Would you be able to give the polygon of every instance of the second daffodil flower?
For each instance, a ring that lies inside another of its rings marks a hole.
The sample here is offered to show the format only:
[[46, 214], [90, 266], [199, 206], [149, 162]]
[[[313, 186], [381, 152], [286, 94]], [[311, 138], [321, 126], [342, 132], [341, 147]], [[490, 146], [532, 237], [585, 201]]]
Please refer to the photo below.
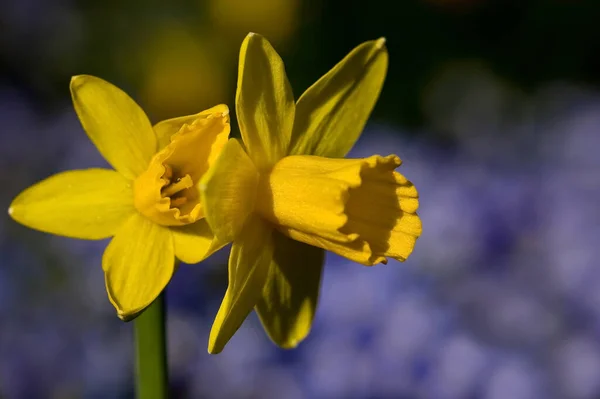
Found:
[[209, 225], [220, 240], [233, 242], [229, 263], [229, 285], [210, 334], [208, 352], [219, 353], [252, 309], [256, 311], [269, 336], [279, 346], [289, 348], [296, 346], [309, 332], [317, 304], [323, 261], [323, 250], [328, 250], [365, 265], [384, 263], [388, 257], [403, 261], [409, 256], [421, 231], [421, 221], [417, 215], [418, 195], [414, 185], [395, 170], [401, 163], [397, 155], [375, 156], [363, 159], [343, 159], [358, 138], [378, 97], [386, 74], [388, 58], [384, 39], [362, 43], [312, 86], [295, 102], [281, 59], [266, 39], [256, 34], [248, 34], [241, 47], [236, 100], [236, 109], [243, 142], [233, 139], [226, 144], [221, 155], [201, 181], [202, 200]]
[[228, 108], [223, 104], [198, 114], [167, 120], [152, 126], [142, 109], [124, 92], [102, 79], [86, 75], [74, 77], [71, 81], [71, 92], [76, 112], [90, 139], [115, 170], [103, 169], [74, 170], [57, 174], [30, 187], [17, 196], [8, 210], [13, 219], [31, 228], [59, 235], [84, 239], [101, 239], [114, 236], [105, 251], [102, 262], [109, 299], [116, 309], [119, 317], [125, 320], [132, 318], [151, 303], [163, 290], [173, 275], [175, 256], [186, 263], [197, 263], [222, 246], [216, 242], [206, 222], [197, 185], [227, 141], [230, 130]]

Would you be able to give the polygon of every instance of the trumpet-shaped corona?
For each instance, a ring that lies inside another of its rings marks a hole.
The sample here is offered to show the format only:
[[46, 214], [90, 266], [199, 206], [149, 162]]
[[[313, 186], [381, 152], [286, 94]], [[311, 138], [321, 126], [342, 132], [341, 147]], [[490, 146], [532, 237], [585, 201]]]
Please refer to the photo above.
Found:
[[223, 121], [219, 118], [209, 114], [206, 118], [196, 119], [190, 125], [184, 124], [178, 132], [171, 138], [171, 142], [152, 158], [147, 169], [135, 179], [133, 186], [134, 198], [134, 204], [137, 210], [149, 219], [161, 225], [168, 226], [180, 226], [196, 222], [204, 216], [200, 200], [200, 195], [197, 185], [201, 177], [206, 173], [210, 164], [214, 162], [214, 154], [218, 154], [220, 150], [227, 140], [227, 136], [221, 135], [223, 128]]
[[375, 156], [365, 159], [334, 159], [312, 156], [292, 156], [283, 158], [262, 180], [258, 187], [256, 206], [258, 214], [273, 224], [284, 235], [307, 244], [325, 249], [367, 266], [387, 261], [386, 257], [404, 260], [410, 253], [421, 230], [420, 219], [413, 214], [418, 206], [417, 192], [414, 186], [394, 169], [401, 164], [399, 158], [393, 155], [387, 157]]

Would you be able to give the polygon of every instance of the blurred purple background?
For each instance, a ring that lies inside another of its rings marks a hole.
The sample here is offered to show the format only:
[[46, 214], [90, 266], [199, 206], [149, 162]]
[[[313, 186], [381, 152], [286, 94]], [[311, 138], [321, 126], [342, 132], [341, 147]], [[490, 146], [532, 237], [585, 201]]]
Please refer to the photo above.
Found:
[[[419, 188], [424, 231], [409, 261], [367, 268], [329, 254], [313, 333], [294, 351], [279, 350], [268, 339], [252, 314], [221, 355], [207, 355], [208, 332], [226, 286], [226, 250], [199, 265], [182, 265], [168, 288], [168, 325], [172, 398], [405, 398], [476, 399], [599, 398], [600, 392], [600, 94], [597, 87], [600, 67], [599, 3], [591, 1], [405, 1], [396, 5], [383, 1], [220, 0], [183, 2], [171, 5], [157, 1], [133, 2], [0, 0], [0, 208], [4, 210], [22, 189], [61, 170], [106, 165], [81, 128], [70, 103], [68, 84], [71, 74], [96, 74], [127, 90], [155, 120], [199, 111], [224, 101], [233, 109], [238, 47], [248, 30], [265, 34], [284, 57], [296, 97], [358, 43], [386, 35], [390, 56], [389, 77], [373, 117], [351, 156], [396, 153], [405, 161], [400, 170]], [[0, 398], [133, 398], [132, 325], [119, 321], [106, 297], [100, 261], [106, 242], [80, 241], [47, 235], [15, 224], [5, 212], [0, 222]]]

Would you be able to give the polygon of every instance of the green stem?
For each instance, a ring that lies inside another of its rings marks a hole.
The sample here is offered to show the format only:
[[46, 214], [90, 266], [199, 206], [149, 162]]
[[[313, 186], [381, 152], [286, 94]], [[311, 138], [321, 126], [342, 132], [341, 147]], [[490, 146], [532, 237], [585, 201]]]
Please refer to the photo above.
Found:
[[142, 314], [135, 319], [134, 324], [136, 348], [136, 397], [139, 399], [166, 399], [168, 396], [168, 381], [167, 364], [165, 322], [165, 308], [164, 291]]

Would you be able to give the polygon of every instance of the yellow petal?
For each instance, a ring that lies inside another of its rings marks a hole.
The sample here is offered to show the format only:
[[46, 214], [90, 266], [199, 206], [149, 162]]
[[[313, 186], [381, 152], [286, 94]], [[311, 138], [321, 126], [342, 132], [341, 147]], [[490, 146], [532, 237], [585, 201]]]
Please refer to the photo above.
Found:
[[152, 303], [157, 296], [161, 293], [170, 280], [174, 272], [174, 247], [171, 231], [167, 228], [154, 223], [137, 213], [136, 213], [128, 219], [108, 245], [103, 257], [103, 268], [105, 272], [106, 286], [110, 301], [115, 306], [118, 316], [124, 320], [128, 320]]
[[238, 75], [238, 82], [236, 96], [236, 113], [242, 137], [250, 156], [259, 168], [270, 166], [286, 154], [289, 146], [294, 119], [295, 105], [292, 91], [286, 75], [284, 65], [280, 57], [267, 40], [258, 34], [249, 33], [241, 45]]
[[173, 227], [171, 229], [173, 236], [175, 251], [175, 256], [182, 261], [190, 264], [197, 263], [205, 259], [224, 246], [227, 242], [222, 242], [215, 238], [205, 219], [202, 219], [194, 223], [183, 226]]
[[86, 133], [107, 161], [119, 172], [129, 179], [133, 179], [145, 170], [151, 158], [157, 150], [157, 144], [155, 134], [145, 113], [127, 94], [113, 85], [99, 78], [86, 75], [79, 75], [72, 78], [70, 87], [75, 110]]
[[229, 284], [224, 298], [211, 329], [208, 348], [209, 353], [213, 354], [221, 352], [226, 344], [238, 329], [259, 300], [268, 274], [273, 252], [272, 232], [270, 227], [257, 217], [252, 217], [248, 221], [238, 238], [233, 244], [229, 261]]
[[231, 242], [240, 232], [250, 214], [254, 209], [254, 204], [256, 193], [256, 188], [259, 176], [255, 166], [241, 146], [238, 140], [231, 138], [224, 147], [220, 156], [215, 163], [203, 177], [200, 184], [201, 196], [205, 216], [214, 234], [220, 241]]
[[324, 250], [289, 239], [279, 232], [274, 232], [274, 255], [272, 260], [262, 296], [256, 306], [256, 310], [263, 326], [271, 339], [279, 346], [285, 348], [295, 348], [310, 332], [317, 305], [324, 257]]
[[384, 38], [378, 40], [366, 42], [353, 49], [347, 56], [314, 84], [301, 96], [296, 105], [296, 113], [290, 154], [303, 155], [316, 155], [328, 157], [342, 157], [346, 155], [360, 135], [380, 93], [386, 74], [388, 62], [388, 56]]
[[76, 238], [87, 239], [100, 239], [112, 236], [130, 215], [134, 213], [131, 182], [113, 170], [101, 169], [89, 169], [64, 172], [52, 176], [28, 188], [16, 197], [9, 208], [9, 213], [14, 220], [28, 227], [49, 233]]
[[229, 115], [229, 110], [227, 106], [222, 104], [201, 112], [197, 114], [174, 118], [162, 121], [158, 123], [153, 127], [156, 134], [158, 145], [157, 149], [160, 151], [170, 143], [171, 137], [177, 133], [185, 125], [190, 125], [197, 120], [206, 118], [214, 114]]

